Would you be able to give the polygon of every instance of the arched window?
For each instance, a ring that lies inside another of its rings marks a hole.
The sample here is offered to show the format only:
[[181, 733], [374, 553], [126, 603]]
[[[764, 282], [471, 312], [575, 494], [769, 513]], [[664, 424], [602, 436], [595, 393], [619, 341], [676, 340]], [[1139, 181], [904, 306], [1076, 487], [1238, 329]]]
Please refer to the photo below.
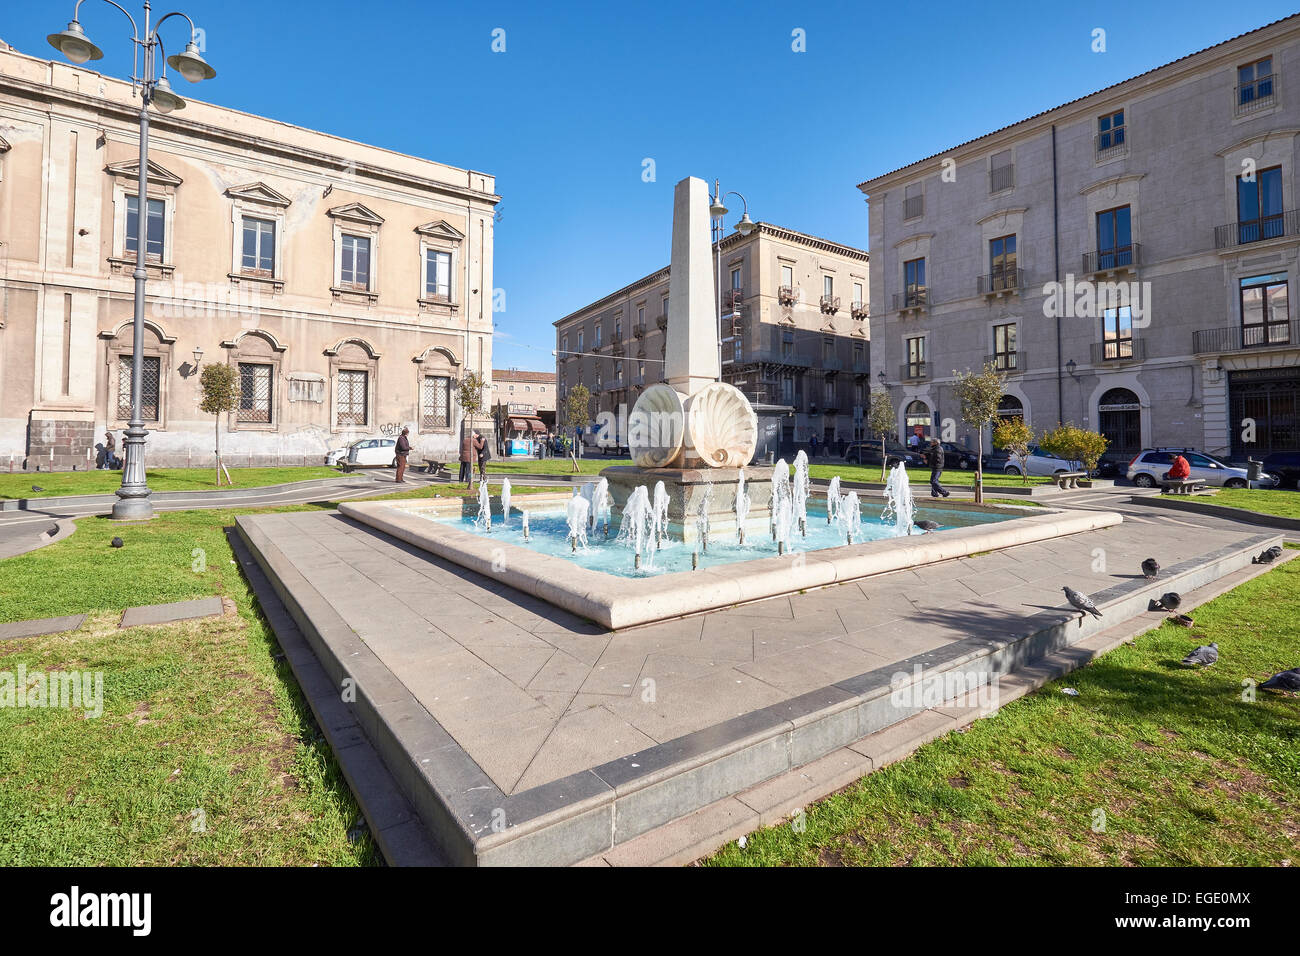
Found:
[[1099, 430], [1109, 441], [1106, 453], [1118, 455], [1134, 455], [1142, 450], [1141, 433], [1141, 406], [1138, 396], [1127, 388], [1112, 388], [1103, 393], [1098, 403]]
[[999, 420], [1008, 420], [1018, 418], [1023, 421], [1025, 417], [1023, 402], [1014, 395], [1004, 395], [1000, 398], [997, 413]]
[[921, 441], [931, 429], [933, 423], [930, 409], [924, 402], [917, 400], [912, 402], [906, 407], [905, 416], [906, 433], [902, 438], [911, 447], [919, 446]]

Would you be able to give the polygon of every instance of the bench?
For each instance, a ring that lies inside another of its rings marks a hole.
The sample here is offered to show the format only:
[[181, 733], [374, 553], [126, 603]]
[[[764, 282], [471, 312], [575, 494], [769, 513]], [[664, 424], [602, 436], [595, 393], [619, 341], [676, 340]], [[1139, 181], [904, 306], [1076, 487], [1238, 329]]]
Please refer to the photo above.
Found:
[[445, 476], [449, 478], [450, 474], [446, 471], [444, 462], [427, 458], [423, 458], [424, 466], [423, 471], [427, 474], [438, 476]]
[[1204, 480], [1190, 478], [1186, 479], [1160, 479], [1162, 494], [1186, 495], [1202, 490], [1206, 487]]
[[1054, 477], [1059, 488], [1063, 490], [1070, 489], [1077, 489], [1079, 486], [1078, 482], [1081, 480], [1086, 480], [1089, 476], [1087, 471], [1073, 471], [1071, 472], [1062, 472], [1056, 473]]

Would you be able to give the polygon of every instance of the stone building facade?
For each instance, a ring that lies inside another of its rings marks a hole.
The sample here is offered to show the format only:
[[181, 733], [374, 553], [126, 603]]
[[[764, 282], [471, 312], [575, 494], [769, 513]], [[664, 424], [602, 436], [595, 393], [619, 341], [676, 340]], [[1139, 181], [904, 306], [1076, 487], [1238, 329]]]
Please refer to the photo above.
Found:
[[1022, 414], [1039, 431], [1064, 419], [1106, 433], [1116, 460], [1153, 445], [1189, 446], [1236, 458], [1300, 447], [1300, 326], [1290, 287], [1300, 265], [1300, 177], [1300, 16], [1289, 17], [860, 184], [870, 201], [874, 376], [883, 372], [898, 411], [900, 432], [939, 428], [944, 420], [961, 418], [951, 388], [953, 373], [992, 361], [1009, 374], [1003, 413]]
[[[868, 254], [864, 251], [761, 221], [749, 236], [732, 233], [721, 242], [722, 323], [721, 332], [722, 379], [743, 390], [760, 413], [760, 452], [786, 453], [797, 447], [808, 447], [814, 436], [821, 447], [849, 441], [863, 432], [856, 410], [866, 404], [870, 356]], [[561, 407], [569, 389], [583, 383], [592, 394], [591, 420], [604, 413], [620, 424], [613, 437], [617, 446], [627, 445], [624, 419], [645, 387], [663, 381], [670, 271], [666, 266], [556, 321], [557, 380]], [[584, 440], [594, 444], [598, 431], [592, 427]]]
[[[468, 369], [491, 379], [493, 177], [192, 100], [185, 109], [166, 115], [152, 112], [144, 238], [148, 276], [143, 380], [147, 465], [207, 464], [212, 458], [214, 419], [198, 409], [200, 369], [214, 361], [236, 366], [240, 390], [238, 409], [222, 418], [222, 450], [230, 465], [320, 463], [326, 451], [356, 439], [410, 427], [416, 452], [445, 458], [457, 445], [460, 420], [455, 383]], [[107, 429], [120, 433], [130, 415], [134, 251], [139, 238], [137, 101], [128, 84], [84, 69], [0, 49], [0, 460], [33, 469], [85, 467]]]

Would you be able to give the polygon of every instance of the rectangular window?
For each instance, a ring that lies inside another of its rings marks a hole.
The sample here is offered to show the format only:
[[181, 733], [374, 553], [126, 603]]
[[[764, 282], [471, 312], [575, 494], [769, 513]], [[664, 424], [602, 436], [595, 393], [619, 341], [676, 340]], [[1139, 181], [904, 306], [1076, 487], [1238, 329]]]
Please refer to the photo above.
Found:
[[733, 361], [737, 363], [741, 362], [743, 359], [743, 338], [738, 336], [733, 339]]
[[421, 394], [421, 430], [426, 431], [442, 428], [449, 428], [451, 424], [450, 377], [444, 376], [426, 375], [423, 380]]
[[990, 163], [990, 192], [994, 193], [1009, 189], [1014, 186], [1014, 167], [1012, 151], [1007, 150], [998, 153], [993, 156]]
[[368, 372], [364, 370], [341, 369], [338, 373], [337, 419], [339, 426], [365, 426], [368, 422]]
[[579, 330], [578, 335], [578, 352], [581, 353], [584, 351], [584, 331]]
[[919, 378], [924, 376], [926, 360], [925, 337], [913, 337], [907, 339], [907, 372], [909, 378]]
[[569, 341], [567, 333], [561, 337], [561, 349], [562, 357], [565, 357], [569, 351]]
[[741, 289], [741, 272], [740, 268], [733, 268], [730, 273], [730, 285], [731, 289], [736, 290]]
[[602, 343], [602, 328], [600, 324], [595, 325], [594, 342], [594, 348], [600, 349]]
[[[164, 247], [164, 224], [165, 200], [149, 198], [147, 202], [147, 216], [145, 250], [146, 260], [157, 262], [162, 262]], [[125, 252], [136, 254], [139, 234], [139, 205], [137, 196], [127, 196]]]
[[235, 418], [239, 422], [268, 424], [272, 422], [272, 408], [273, 370], [272, 365], [239, 363], [238, 367], [239, 379], [239, 395]]
[[1018, 368], [1017, 362], [1016, 323], [993, 326], [993, 361], [996, 368], [1000, 370], [1013, 370]]
[[624, 371], [623, 362], [617, 362], [615, 367], [616, 375], [616, 380], [619, 385], [623, 385]]
[[1097, 152], [1101, 154], [1113, 149], [1124, 145], [1126, 132], [1124, 112], [1122, 110], [1101, 116], [1098, 120], [1098, 129]]
[[426, 255], [425, 298], [451, 301], [451, 252], [428, 249]]
[[904, 201], [904, 220], [916, 218], [922, 215], [924, 210], [924, 199], [922, 186], [919, 182], [906, 186]]
[[833, 360], [835, 356], [835, 346], [834, 339], [827, 337], [822, 341], [822, 358], [824, 362]]
[[340, 281], [344, 286], [366, 290], [370, 289], [370, 238], [343, 234], [342, 239]]
[[1244, 175], [1237, 178], [1238, 230], [1239, 243], [1245, 243], [1266, 239], [1276, 238], [1284, 235], [1284, 226], [1281, 167], [1274, 167], [1258, 171], [1248, 180]]
[[781, 265], [781, 283], [782, 287], [793, 288], [793, 267], [790, 265]]
[[793, 358], [794, 352], [794, 335], [792, 331], [787, 329], [782, 332], [782, 348], [781, 352], [782, 358]]
[[637, 325], [644, 327], [645, 321], [645, 307], [639, 307], [637, 311]]
[[783, 404], [794, 406], [795, 400], [795, 393], [794, 380], [793, 376], [789, 374], [784, 374], [781, 380], [781, 391]]
[[823, 401], [825, 407], [833, 407], [835, 403], [835, 388], [833, 379], [825, 379], [823, 383]]
[[1130, 307], [1125, 306], [1115, 309], [1105, 309], [1103, 315], [1103, 349], [1102, 356], [1104, 360], [1132, 359], [1133, 355], [1133, 339]]
[[[142, 369], [141, 408], [141, 420], [148, 422], [159, 422], [160, 392], [160, 358], [156, 356], [143, 356]], [[119, 360], [117, 418], [124, 421], [130, 420], [132, 411], [132, 355], [120, 355]]]
[[1018, 239], [1014, 234], [990, 240], [989, 247], [991, 273], [990, 278], [991, 288], [996, 291], [1016, 288], [1017, 270], [1016, 244]]
[[833, 276], [825, 275], [823, 277], [823, 296], [828, 298], [833, 297], [834, 281]]
[[275, 225], [272, 221], [248, 217], [243, 217], [241, 270], [245, 273], [270, 277], [274, 272], [275, 246]]
[[1267, 345], [1286, 344], [1290, 341], [1288, 286], [1286, 274], [1273, 274], [1242, 279], [1240, 285], [1242, 333], [1242, 347]]
[[616, 319], [614, 335], [614, 341], [622, 341], [621, 319]]
[[1129, 205], [1098, 213], [1096, 217], [1098, 261], [1096, 266], [1100, 270], [1112, 269], [1133, 264], [1131, 233], [1131, 210]]
[[859, 282], [853, 282], [853, 305], [860, 306], [863, 304], [863, 284]]
[[912, 307], [924, 304], [926, 296], [926, 279], [925, 258], [904, 261], [904, 301], [905, 307]]
[[1238, 68], [1238, 107], [1262, 107], [1272, 100], [1274, 92], [1274, 76], [1270, 56]]

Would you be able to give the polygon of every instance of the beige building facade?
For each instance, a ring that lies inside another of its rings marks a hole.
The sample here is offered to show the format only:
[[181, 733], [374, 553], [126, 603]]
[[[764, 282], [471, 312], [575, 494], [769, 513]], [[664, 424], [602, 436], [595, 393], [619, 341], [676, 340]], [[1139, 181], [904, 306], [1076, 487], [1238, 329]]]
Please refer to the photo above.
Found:
[[[721, 379], [741, 389], [758, 409], [760, 420], [759, 454], [785, 454], [798, 447], [834, 448], [863, 434], [858, 412], [867, 400], [870, 361], [868, 252], [761, 221], [750, 235], [729, 234], [721, 242]], [[556, 321], [557, 382], [561, 408], [568, 390], [581, 383], [592, 393], [590, 417], [615, 423], [606, 433], [618, 447], [626, 446], [626, 416], [645, 387], [663, 381], [670, 271], [664, 267]], [[583, 440], [594, 445], [602, 430], [592, 426]]]
[[[212, 461], [214, 419], [198, 409], [200, 369], [217, 361], [237, 368], [239, 407], [222, 418], [222, 451], [231, 465], [319, 463], [326, 451], [354, 440], [410, 428], [415, 453], [446, 458], [457, 445], [461, 418], [455, 384], [467, 370], [491, 377], [493, 177], [191, 100], [185, 109], [166, 115], [152, 112], [144, 236], [148, 278], [142, 384], [148, 466], [202, 464]], [[120, 435], [130, 415], [133, 285], [138, 229], [138, 101], [128, 84], [91, 71], [0, 48], [0, 467], [85, 468], [108, 429]]]
[[970, 436], [952, 391], [953, 374], [991, 362], [1009, 375], [1002, 414], [1023, 416], [1038, 432], [1067, 420], [1107, 434], [1112, 459], [1122, 465], [1146, 446], [1189, 446], [1237, 460], [1300, 448], [1300, 320], [1292, 284], [1300, 264], [1300, 17], [1294, 15], [860, 184], [869, 198], [874, 368], [891, 389], [901, 432], [938, 431], [953, 421], [958, 438]]

